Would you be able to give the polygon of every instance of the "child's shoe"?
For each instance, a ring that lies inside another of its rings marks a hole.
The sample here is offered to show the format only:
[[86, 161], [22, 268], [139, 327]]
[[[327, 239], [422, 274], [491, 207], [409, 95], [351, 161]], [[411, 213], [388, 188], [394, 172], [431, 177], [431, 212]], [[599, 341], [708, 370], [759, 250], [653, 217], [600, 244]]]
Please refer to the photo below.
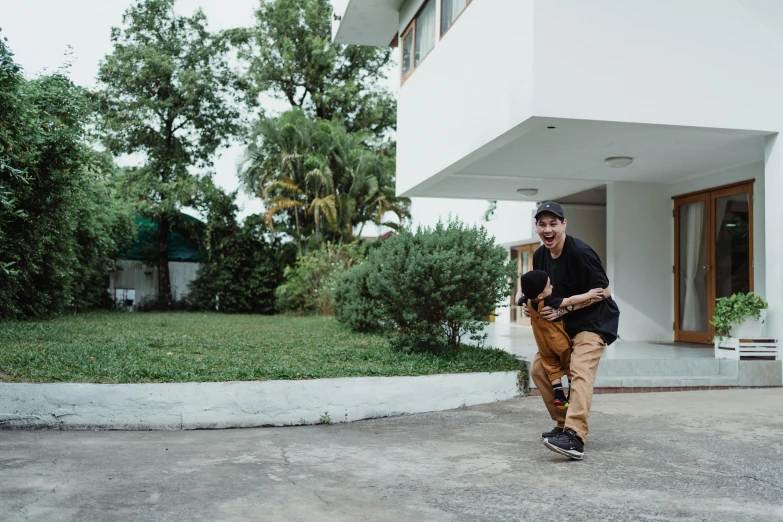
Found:
[[554, 396], [553, 404], [559, 409], [564, 410], [568, 408], [569, 404], [568, 400], [563, 390], [562, 386], [558, 385], [554, 385], [553, 388], [555, 398]]

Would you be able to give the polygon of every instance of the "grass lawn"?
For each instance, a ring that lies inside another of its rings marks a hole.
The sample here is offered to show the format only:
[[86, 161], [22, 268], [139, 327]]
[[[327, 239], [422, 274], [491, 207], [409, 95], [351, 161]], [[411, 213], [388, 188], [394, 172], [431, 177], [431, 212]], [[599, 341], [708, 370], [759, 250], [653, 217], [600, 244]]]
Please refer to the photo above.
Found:
[[458, 353], [447, 356], [405, 353], [394, 350], [383, 336], [356, 334], [343, 327], [332, 318], [188, 313], [106, 313], [83, 314], [46, 321], [26, 322], [0, 322], [0, 380], [8, 382], [81, 382], [108, 383], [307, 379], [358, 376], [391, 376], [484, 371], [507, 371], [520, 369], [515, 357], [503, 351], [463, 346]]

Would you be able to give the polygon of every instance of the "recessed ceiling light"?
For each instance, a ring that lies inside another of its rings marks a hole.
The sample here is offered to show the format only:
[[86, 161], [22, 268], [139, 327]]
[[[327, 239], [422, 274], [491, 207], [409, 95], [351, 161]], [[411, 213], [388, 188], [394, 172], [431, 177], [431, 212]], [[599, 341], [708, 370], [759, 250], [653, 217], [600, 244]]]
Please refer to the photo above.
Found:
[[628, 166], [632, 164], [635, 158], [624, 156], [619, 156], [615, 157], [607, 157], [604, 162], [611, 167], [616, 168], [623, 168]]
[[534, 188], [519, 188], [521, 189], [517, 189], [517, 193], [523, 196], [531, 197], [537, 195], [538, 193], [538, 189]]

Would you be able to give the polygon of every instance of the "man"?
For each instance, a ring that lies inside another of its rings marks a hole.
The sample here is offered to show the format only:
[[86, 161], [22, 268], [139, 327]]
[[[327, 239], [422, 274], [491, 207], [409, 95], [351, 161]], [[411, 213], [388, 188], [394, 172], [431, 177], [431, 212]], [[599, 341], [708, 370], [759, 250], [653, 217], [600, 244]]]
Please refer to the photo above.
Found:
[[[553, 403], [553, 391], [546, 371], [537, 353], [531, 367], [531, 375], [552, 418], [557, 424], [553, 431], [541, 433], [545, 446], [551, 450], [573, 459], [582, 460], [584, 453], [584, 445], [588, 432], [588, 421], [596, 373], [600, 358], [606, 345], [616, 341], [620, 311], [612, 298], [597, 297], [580, 304], [559, 309], [543, 308], [541, 316], [550, 321], [563, 317], [566, 331], [573, 343], [570, 365], [570, 407], [566, 410], [558, 409]], [[566, 235], [567, 221], [561, 206], [555, 202], [545, 202], [538, 207], [535, 217], [536, 231], [544, 244], [533, 253], [533, 269], [547, 271], [553, 288], [553, 296], [565, 298], [584, 293], [596, 288], [608, 288], [609, 282], [600, 259], [590, 246], [575, 237]], [[517, 297], [517, 303], [521, 305], [521, 292]], [[524, 313], [528, 316], [528, 310], [523, 306]]]

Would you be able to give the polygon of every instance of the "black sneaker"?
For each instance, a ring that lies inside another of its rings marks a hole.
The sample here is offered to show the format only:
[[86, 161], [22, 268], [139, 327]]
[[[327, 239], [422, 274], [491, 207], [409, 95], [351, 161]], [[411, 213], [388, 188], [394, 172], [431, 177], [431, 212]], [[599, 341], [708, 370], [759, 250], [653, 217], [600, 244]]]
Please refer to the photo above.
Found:
[[548, 449], [572, 459], [579, 460], [583, 459], [584, 453], [584, 444], [572, 429], [565, 429], [562, 433], [554, 437], [544, 439], [544, 444]]
[[563, 433], [564, 430], [565, 429], [557, 426], [554, 429], [548, 432], [544, 432], [540, 435], [542, 439], [553, 438]]

